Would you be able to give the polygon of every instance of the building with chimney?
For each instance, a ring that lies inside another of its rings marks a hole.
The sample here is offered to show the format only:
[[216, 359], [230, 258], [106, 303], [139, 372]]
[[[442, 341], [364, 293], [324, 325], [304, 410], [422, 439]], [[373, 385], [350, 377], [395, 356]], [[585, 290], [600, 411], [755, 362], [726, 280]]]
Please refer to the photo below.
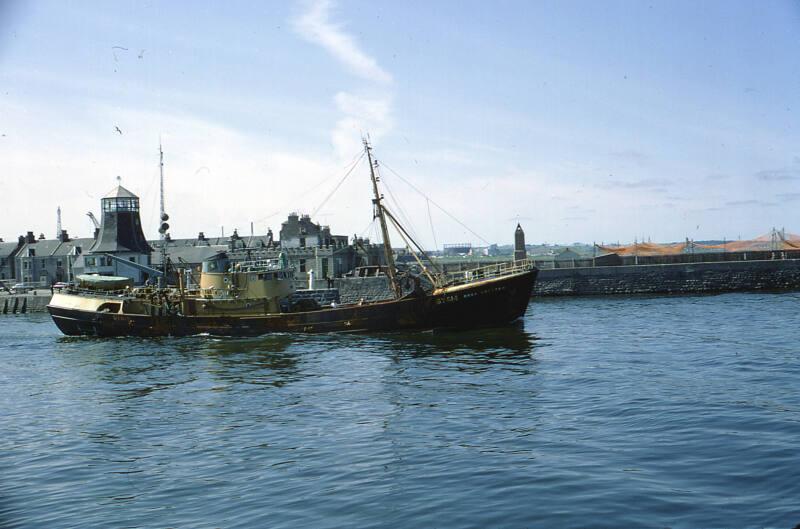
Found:
[[[371, 244], [368, 239], [354, 237], [351, 244], [346, 235], [332, 235], [329, 227], [314, 223], [309, 216], [292, 213], [281, 226], [279, 242], [274, 240], [272, 230], [268, 230], [267, 235], [240, 236], [237, 229], [227, 238], [207, 237], [201, 231], [195, 239], [169, 239], [162, 241], [150, 241], [151, 246], [158, 249], [165, 244], [169, 259], [174, 263], [179, 263], [199, 272], [202, 261], [220, 252], [225, 252], [232, 262], [265, 259], [276, 259], [282, 252], [294, 269], [298, 287], [307, 287], [309, 274], [313, 273], [316, 280], [325, 282], [330, 279], [339, 278], [361, 266], [376, 266], [384, 264], [382, 246]], [[155, 251], [152, 256], [153, 268], [161, 267], [161, 251]]]
[[15, 274], [16, 266], [15, 257], [25, 243], [25, 238], [21, 236], [17, 242], [4, 242], [0, 239], [0, 281], [9, 282], [17, 279]]
[[291, 212], [286, 221], [282, 223], [279, 235], [281, 248], [285, 249], [290, 248], [327, 247], [342, 248], [347, 246], [349, 237], [340, 235], [331, 235], [330, 227], [317, 224], [312, 221], [309, 215], [300, 215]]
[[64, 282], [74, 279], [74, 267], [81, 254], [96, 241], [92, 238], [85, 238], [71, 239], [66, 230], [62, 230], [60, 236], [56, 239], [48, 239], [36, 238], [33, 232], [28, 232], [26, 236], [21, 236], [19, 240], [20, 247], [15, 256], [15, 274], [17, 282], [28, 283], [36, 283], [44, 287], [60, 282]]

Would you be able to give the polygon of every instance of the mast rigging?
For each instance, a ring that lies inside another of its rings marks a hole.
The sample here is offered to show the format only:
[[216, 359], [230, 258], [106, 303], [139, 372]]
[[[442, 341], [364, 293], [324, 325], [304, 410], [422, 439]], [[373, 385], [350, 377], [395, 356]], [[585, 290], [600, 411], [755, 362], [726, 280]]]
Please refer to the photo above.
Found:
[[374, 196], [373, 203], [374, 207], [373, 218], [377, 217], [380, 222], [384, 248], [384, 252], [387, 268], [386, 272], [396, 299], [402, 297], [402, 290], [396, 279], [395, 263], [388, 232], [388, 229], [382, 203], [383, 197], [380, 193], [377, 184], [378, 178], [375, 172], [375, 167], [378, 161], [373, 161], [371, 154], [371, 148], [368, 139], [364, 138], [363, 141], [365, 150], [370, 168], [370, 174], [373, 186]]

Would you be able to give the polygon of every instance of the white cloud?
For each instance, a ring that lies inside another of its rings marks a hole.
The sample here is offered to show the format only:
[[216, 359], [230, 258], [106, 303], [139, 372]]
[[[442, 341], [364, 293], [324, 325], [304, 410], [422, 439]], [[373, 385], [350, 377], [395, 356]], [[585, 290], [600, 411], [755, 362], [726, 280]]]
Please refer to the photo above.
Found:
[[331, 0], [317, 0], [310, 4], [308, 10], [294, 21], [295, 28], [300, 35], [325, 49], [346, 67], [351, 72], [364, 79], [379, 84], [378, 91], [357, 94], [344, 91], [337, 93], [334, 98], [336, 106], [344, 115], [336, 124], [331, 134], [331, 139], [337, 158], [341, 162], [349, 160], [361, 149], [361, 137], [367, 134], [376, 142], [392, 128], [391, 112], [392, 98], [390, 94], [386, 93], [385, 86], [393, 81], [391, 75], [380, 67], [375, 59], [368, 55], [359, 48], [353, 36], [343, 31], [341, 27], [330, 20]]
[[361, 148], [360, 141], [361, 136], [369, 134], [372, 141], [376, 141], [388, 133], [392, 126], [391, 111], [391, 98], [387, 96], [359, 96], [345, 92], [340, 92], [334, 97], [337, 108], [345, 115], [337, 123], [332, 133], [332, 142], [338, 159], [344, 161], [351, 159]]
[[379, 83], [390, 83], [392, 79], [391, 75], [380, 67], [375, 59], [364, 53], [358, 46], [353, 36], [342, 31], [340, 26], [333, 23], [330, 19], [330, 12], [332, 4], [331, 0], [317, 0], [311, 4], [307, 12], [294, 20], [294, 25], [297, 32], [306, 39], [320, 45], [355, 74], [365, 79]]

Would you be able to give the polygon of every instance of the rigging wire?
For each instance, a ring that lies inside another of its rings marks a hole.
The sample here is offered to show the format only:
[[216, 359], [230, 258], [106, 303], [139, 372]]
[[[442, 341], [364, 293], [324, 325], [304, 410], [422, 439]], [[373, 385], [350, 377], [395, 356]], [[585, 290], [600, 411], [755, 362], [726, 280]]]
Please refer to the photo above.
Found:
[[434, 250], [438, 250], [438, 243], [437, 241], [433, 223], [432, 218], [430, 207], [430, 200], [426, 197], [427, 210], [431, 231], [433, 237], [435, 248], [434, 246]]
[[[408, 248], [414, 257], [423, 269], [424, 270], [428, 270], [417, 255], [417, 252], [413, 250], [412, 245], [417, 248], [422, 255], [438, 273], [442, 274], [442, 271], [437, 264], [433, 262], [428, 254], [420, 246], [387, 208], [383, 208], [384, 213], [385, 213], [394, 225], [407, 245]], [[430, 276], [427, 271], [426, 271], [426, 275]]]
[[[301, 192], [295, 194], [286, 202], [290, 203], [295, 202], [300, 197], [307, 195], [313, 191], [318, 189], [335, 175], [329, 174], [308, 188]], [[351, 167], [348, 171], [352, 171], [364, 155], [363, 151], [361, 151], [353, 157], [353, 159], [344, 167]], [[255, 220], [254, 223], [259, 223], [285, 211], [286, 207], [284, 206], [265, 216]]]
[[429, 197], [410, 182], [403, 177], [384, 162], [381, 162], [383, 166], [387, 168], [392, 173], [399, 178], [435, 206], [469, 232], [487, 245], [491, 244], [484, 238], [479, 235], [456, 217], [445, 209], [435, 201]]
[[367, 232], [371, 230], [373, 227], [375, 223], [376, 218], [373, 218], [365, 228], [360, 232], [359, 237], [364, 238], [365, 235], [369, 235]]
[[329, 200], [336, 192], [339, 188], [345, 181], [360, 163], [363, 159], [366, 154], [362, 153], [351, 166], [349, 170], [345, 174], [342, 178], [333, 189], [317, 207], [310, 216], [314, 218], [319, 211]]
[[382, 181], [383, 186], [388, 192], [391, 200], [395, 208], [395, 211], [397, 211], [401, 217], [404, 224], [412, 236], [417, 240], [421, 239], [414, 230], [414, 226], [410, 219], [406, 214], [400, 203], [394, 195], [390, 187], [384, 178]]

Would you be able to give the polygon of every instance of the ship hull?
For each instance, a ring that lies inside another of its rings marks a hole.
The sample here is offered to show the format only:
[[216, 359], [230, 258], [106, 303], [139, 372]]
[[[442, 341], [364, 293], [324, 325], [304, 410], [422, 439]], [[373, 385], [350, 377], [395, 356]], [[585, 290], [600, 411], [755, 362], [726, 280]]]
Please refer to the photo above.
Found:
[[400, 299], [302, 312], [229, 316], [211, 315], [160, 315], [113, 313], [82, 309], [79, 303], [59, 303], [55, 300], [48, 306], [48, 310], [59, 329], [66, 335], [110, 337], [121, 336], [181, 336], [201, 334], [232, 336], [249, 336], [273, 333], [375, 332], [411, 329], [452, 328], [472, 328], [477, 326], [505, 324], [515, 320], [523, 315], [529, 302], [537, 271], [531, 271], [449, 288], [429, 294], [413, 294]]

